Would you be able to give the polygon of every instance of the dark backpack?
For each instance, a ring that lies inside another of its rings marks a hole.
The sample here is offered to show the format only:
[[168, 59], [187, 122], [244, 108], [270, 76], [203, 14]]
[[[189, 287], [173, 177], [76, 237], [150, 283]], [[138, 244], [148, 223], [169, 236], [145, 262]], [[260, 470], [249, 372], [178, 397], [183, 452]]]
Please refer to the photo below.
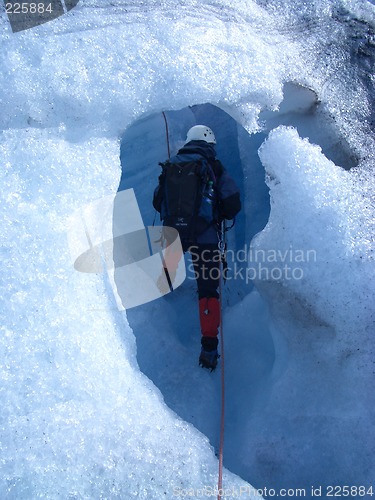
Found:
[[196, 237], [207, 229], [215, 221], [216, 189], [216, 180], [212, 169], [205, 159], [172, 163], [168, 161], [160, 164], [162, 168], [159, 193], [160, 197], [160, 213], [164, 226], [172, 227], [178, 230], [184, 249], [196, 242]]

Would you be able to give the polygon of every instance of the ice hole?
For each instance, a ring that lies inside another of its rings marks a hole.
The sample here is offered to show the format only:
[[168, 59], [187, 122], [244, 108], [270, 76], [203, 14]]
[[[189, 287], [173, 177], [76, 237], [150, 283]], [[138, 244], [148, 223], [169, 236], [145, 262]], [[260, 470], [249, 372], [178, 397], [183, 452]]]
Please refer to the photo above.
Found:
[[[243, 209], [229, 235], [229, 248], [238, 257], [238, 251], [248, 251], [252, 238], [266, 226], [270, 212], [269, 190], [265, 182], [265, 172], [258, 155], [258, 150], [270, 131], [280, 125], [292, 125], [301, 136], [320, 146], [324, 154], [345, 169], [351, 169], [356, 160], [328, 117], [320, 109], [316, 94], [312, 90], [288, 82], [284, 87], [284, 99], [277, 111], [262, 110], [259, 115], [259, 127], [251, 134], [223, 109], [208, 103], [190, 106], [183, 109], [164, 112], [168, 127], [168, 133], [162, 111], [142, 118], [130, 125], [122, 137], [120, 154], [122, 169], [119, 190], [134, 188], [145, 225], [160, 224], [152, 206], [152, 196], [160, 172], [158, 163], [168, 158], [168, 144], [172, 155], [183, 145], [188, 129], [195, 124], [205, 124], [212, 128], [216, 136], [218, 156], [240, 187]], [[246, 282], [246, 274], [237, 273], [237, 278], [227, 283], [223, 292], [226, 381], [226, 446], [224, 464], [228, 469], [256, 485], [282, 483], [283, 479], [270, 475], [267, 464], [257, 462], [256, 451], [248, 448], [252, 444], [245, 439], [249, 408], [260, 408], [265, 394], [270, 391], [277, 378], [280, 364], [287, 359], [283, 337], [272, 322], [269, 306], [250, 282]], [[127, 311], [127, 317], [137, 341], [137, 359], [141, 370], [160, 389], [167, 406], [207, 436], [217, 451], [219, 443], [220, 408], [220, 383], [219, 370], [212, 375], [198, 367], [200, 336], [197, 298], [195, 281], [188, 276], [185, 283], [176, 291], [158, 300]]]
[[[217, 140], [217, 154], [240, 188], [243, 208], [228, 236], [230, 255], [228, 262], [233, 279], [227, 281], [223, 294], [225, 344], [228, 414], [227, 418], [228, 432], [225, 465], [234, 472], [239, 469], [236, 450], [242, 439], [241, 430], [245, 425], [246, 417], [243, 406], [256, 397], [263, 377], [272, 370], [274, 359], [273, 343], [268, 326], [267, 306], [254, 289], [252, 282], [245, 280], [246, 262], [236, 262], [236, 253], [241, 249], [241, 261], [253, 236], [265, 227], [269, 214], [269, 196], [263, 169], [249, 133], [222, 109], [210, 104], [201, 104], [175, 111], [166, 111], [169, 144], [172, 156], [184, 144], [187, 131], [193, 125], [203, 123], [212, 128]], [[196, 285], [189, 270], [189, 259], [187, 255], [187, 279], [180, 288], [160, 299], [127, 311], [127, 318], [136, 338], [137, 346], [137, 357], [140, 368], [160, 390], [168, 406], [206, 435], [217, 451], [219, 442], [220, 408], [220, 372], [210, 373], [197, 366], [200, 349], [200, 334]], [[139, 120], [126, 130], [121, 142], [121, 157], [122, 173], [119, 190], [134, 188], [145, 226], [161, 223], [152, 206], [152, 196], [160, 171], [159, 162], [168, 159], [167, 133], [163, 113], [158, 113]], [[243, 273], [237, 272], [238, 276], [234, 280], [234, 266], [243, 266]]]

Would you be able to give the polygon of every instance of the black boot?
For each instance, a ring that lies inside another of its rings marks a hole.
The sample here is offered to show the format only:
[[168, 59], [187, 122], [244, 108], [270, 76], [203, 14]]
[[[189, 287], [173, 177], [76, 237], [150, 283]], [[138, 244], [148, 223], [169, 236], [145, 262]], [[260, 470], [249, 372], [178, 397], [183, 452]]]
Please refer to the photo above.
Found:
[[219, 356], [217, 348], [218, 346], [218, 339], [215, 337], [207, 337], [203, 336], [201, 340], [201, 344], [202, 346], [200, 355], [199, 360], [199, 365], [203, 367], [211, 370], [211, 372], [216, 368]]

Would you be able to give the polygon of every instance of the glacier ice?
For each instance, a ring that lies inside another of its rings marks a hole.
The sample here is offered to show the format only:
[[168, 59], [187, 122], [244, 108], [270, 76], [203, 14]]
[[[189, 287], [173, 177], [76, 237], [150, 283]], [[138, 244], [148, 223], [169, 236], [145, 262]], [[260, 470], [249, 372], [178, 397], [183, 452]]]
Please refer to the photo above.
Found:
[[[20, 33], [12, 33], [5, 12], [1, 10], [0, 134], [2, 219], [1, 224], [2, 279], [0, 396], [1, 496], [5, 498], [173, 498], [173, 486], [184, 488], [216, 485], [218, 464], [212, 447], [217, 447], [219, 381], [197, 370], [193, 352], [197, 332], [175, 332], [179, 314], [194, 326], [194, 290], [189, 281], [179, 296], [150, 304], [150, 315], [119, 313], [106, 277], [76, 273], [70, 260], [66, 234], [69, 217], [82, 206], [116, 192], [120, 182], [131, 182], [119, 158], [121, 138], [129, 134], [121, 156], [134, 165], [134, 189], [144, 201], [155, 180], [142, 175], [150, 151], [162, 161], [167, 156], [160, 111], [167, 110], [176, 149], [187, 128], [213, 105], [226, 112], [234, 121], [211, 109], [213, 128], [227, 128], [231, 141], [221, 154], [236, 158], [246, 211], [230, 241], [236, 250], [253, 238], [252, 249], [279, 252], [317, 250], [314, 265], [298, 262], [304, 273], [304, 280], [256, 279], [256, 288], [239, 283], [227, 288], [228, 372], [227, 439], [224, 484], [238, 488], [248, 481], [258, 487], [300, 487], [337, 482], [369, 483], [374, 472], [373, 381], [373, 178], [374, 142], [371, 130], [374, 121], [373, 38], [375, 6], [371, 2], [356, 0], [243, 1], [215, 0], [199, 4], [193, 0], [131, 2], [82, 0], [75, 9], [54, 21]], [[318, 96], [312, 110], [283, 109], [287, 83], [310, 89]], [[147, 133], [155, 142], [146, 149], [132, 149], [131, 134]], [[168, 369], [168, 349], [177, 352], [173, 382]], [[152, 223], [153, 213], [142, 207], [145, 222]], [[261, 144], [260, 158], [266, 172], [268, 187], [256, 153]], [[238, 355], [237, 338], [246, 348]]]

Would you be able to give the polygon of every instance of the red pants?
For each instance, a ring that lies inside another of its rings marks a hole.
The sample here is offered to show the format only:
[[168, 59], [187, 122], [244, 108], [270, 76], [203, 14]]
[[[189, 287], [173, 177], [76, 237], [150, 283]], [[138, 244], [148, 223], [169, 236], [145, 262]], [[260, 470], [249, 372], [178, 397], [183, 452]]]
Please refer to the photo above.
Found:
[[221, 268], [217, 244], [202, 244], [193, 246], [189, 250], [191, 254], [198, 288], [199, 300], [199, 316], [202, 336], [207, 337], [216, 338], [218, 334], [218, 330], [220, 323], [220, 306], [218, 289], [220, 281], [220, 272]]

